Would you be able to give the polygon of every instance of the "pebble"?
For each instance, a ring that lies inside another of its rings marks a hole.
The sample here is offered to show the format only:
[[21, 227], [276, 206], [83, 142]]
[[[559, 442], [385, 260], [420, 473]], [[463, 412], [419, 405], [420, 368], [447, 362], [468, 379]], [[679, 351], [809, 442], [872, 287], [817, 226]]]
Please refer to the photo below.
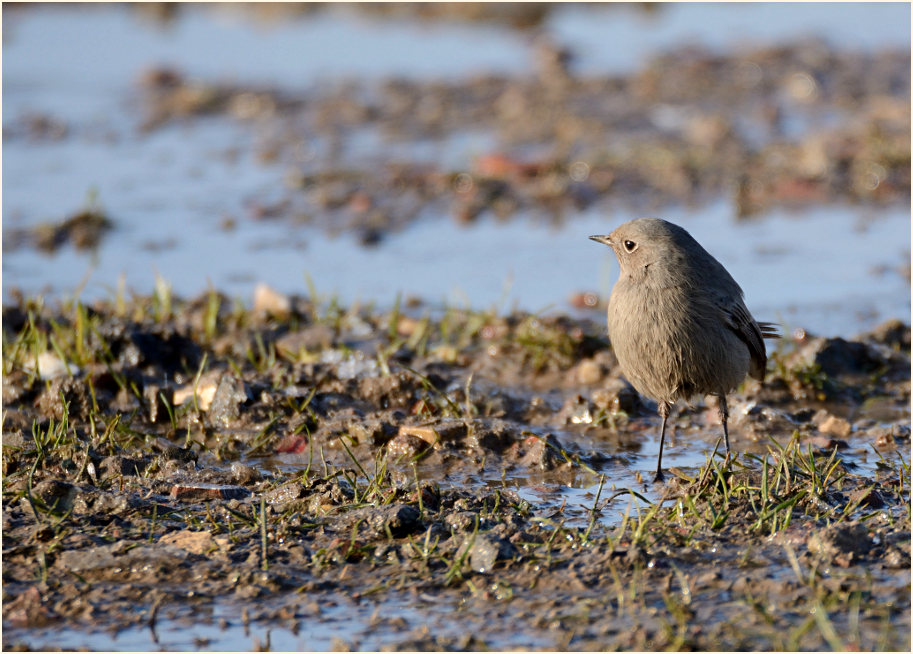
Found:
[[176, 500], [192, 502], [194, 501], [242, 499], [252, 495], [250, 491], [243, 487], [230, 485], [222, 485], [199, 483], [201, 484], [174, 484], [170, 491], [170, 497]]
[[603, 378], [603, 372], [601, 366], [591, 359], [585, 359], [576, 367], [576, 377], [579, 384], [586, 385], [592, 385], [597, 383]]
[[288, 296], [281, 293], [266, 284], [261, 282], [255, 287], [253, 301], [253, 309], [255, 313], [272, 316], [280, 319], [289, 317], [291, 310], [291, 302]]
[[819, 424], [818, 428], [820, 432], [841, 438], [845, 438], [849, 436], [852, 430], [851, 425], [848, 420], [830, 415]]
[[429, 443], [423, 439], [417, 436], [409, 434], [400, 434], [391, 440], [387, 445], [388, 451], [388, 455], [396, 459], [401, 458], [410, 459], [418, 455], [428, 449]]

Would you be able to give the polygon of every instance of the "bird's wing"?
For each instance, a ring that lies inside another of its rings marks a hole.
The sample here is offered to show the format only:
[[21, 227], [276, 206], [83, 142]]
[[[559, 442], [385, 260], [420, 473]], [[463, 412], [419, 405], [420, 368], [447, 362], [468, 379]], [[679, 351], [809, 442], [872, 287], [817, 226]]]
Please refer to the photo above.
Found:
[[747, 345], [750, 355], [749, 374], [756, 379], [763, 380], [767, 361], [766, 349], [763, 340], [765, 338], [778, 338], [777, 324], [765, 322], [759, 323], [755, 321], [743, 303], [738, 302], [731, 305], [725, 310], [727, 326]]

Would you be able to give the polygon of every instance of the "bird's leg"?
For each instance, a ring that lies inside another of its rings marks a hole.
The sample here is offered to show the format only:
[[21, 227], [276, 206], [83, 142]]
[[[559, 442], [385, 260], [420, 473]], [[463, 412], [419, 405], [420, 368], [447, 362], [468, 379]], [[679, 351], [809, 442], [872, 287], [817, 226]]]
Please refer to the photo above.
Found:
[[718, 406], [719, 414], [723, 430], [727, 454], [727, 459], [731, 453], [728, 430], [728, 420], [729, 414], [725, 393], [721, 393], [717, 396], [719, 401]]
[[654, 483], [664, 481], [664, 476], [661, 468], [661, 464], [666, 426], [671, 406], [669, 403], [663, 402], [659, 402], [658, 411], [662, 419], [661, 435], [660, 444], [656, 473], [654, 479]]

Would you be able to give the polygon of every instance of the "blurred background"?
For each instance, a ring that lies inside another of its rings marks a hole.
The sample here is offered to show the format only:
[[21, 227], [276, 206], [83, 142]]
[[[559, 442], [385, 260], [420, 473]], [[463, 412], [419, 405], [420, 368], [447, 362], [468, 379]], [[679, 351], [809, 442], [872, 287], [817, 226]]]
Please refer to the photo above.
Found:
[[19, 294], [98, 299], [124, 292], [151, 293], [158, 278], [186, 298], [212, 287], [248, 304], [261, 281], [284, 293], [325, 295], [389, 307], [401, 296], [429, 304], [598, 315], [618, 272], [612, 253], [586, 239], [639, 215], [657, 215], [681, 224], [725, 264], [744, 288], [748, 306], [758, 318], [825, 335], [851, 336], [888, 318], [910, 319], [910, 9], [909, 3], [709, 4], [440, 4], [244, 4], [10, 5], [3, 6], [3, 299], [8, 303]]

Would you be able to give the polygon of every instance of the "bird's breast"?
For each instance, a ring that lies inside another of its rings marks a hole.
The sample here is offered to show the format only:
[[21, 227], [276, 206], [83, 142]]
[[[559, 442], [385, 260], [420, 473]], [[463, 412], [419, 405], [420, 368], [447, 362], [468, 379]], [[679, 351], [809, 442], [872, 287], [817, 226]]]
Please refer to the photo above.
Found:
[[670, 402], [696, 394], [727, 392], [739, 384], [747, 373], [749, 356], [746, 346], [721, 322], [712, 305], [708, 305], [684, 287], [655, 287], [643, 284], [631, 284], [630, 280], [620, 279], [613, 291], [608, 308], [608, 330], [613, 349], [625, 375], [638, 391], [654, 399]]

